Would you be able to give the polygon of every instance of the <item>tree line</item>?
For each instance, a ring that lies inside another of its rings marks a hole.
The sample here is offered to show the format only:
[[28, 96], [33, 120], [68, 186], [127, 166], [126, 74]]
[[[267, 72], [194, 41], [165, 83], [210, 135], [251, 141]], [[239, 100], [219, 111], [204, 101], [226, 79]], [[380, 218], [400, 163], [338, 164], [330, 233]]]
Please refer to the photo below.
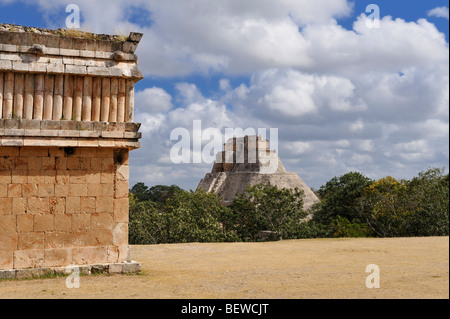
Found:
[[269, 184], [250, 186], [226, 207], [215, 194], [202, 191], [186, 191], [175, 185], [169, 186], [159, 185], [149, 188], [143, 183], [138, 183], [130, 189], [129, 244], [144, 244], [206, 242], [256, 241], [307, 238], [374, 237], [449, 236], [449, 175], [444, 173], [444, 169], [431, 168], [408, 180], [397, 180], [389, 176], [374, 181], [358, 172], [351, 172], [333, 178], [315, 192], [321, 200], [306, 212], [303, 208], [304, 192], [298, 189], [280, 189]]

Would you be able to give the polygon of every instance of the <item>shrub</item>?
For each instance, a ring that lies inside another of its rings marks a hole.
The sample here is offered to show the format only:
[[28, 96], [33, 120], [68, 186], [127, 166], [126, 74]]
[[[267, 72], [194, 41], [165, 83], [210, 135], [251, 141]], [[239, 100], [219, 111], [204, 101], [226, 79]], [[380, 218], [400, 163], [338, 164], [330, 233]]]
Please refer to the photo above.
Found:
[[304, 192], [298, 189], [280, 189], [269, 184], [263, 185], [248, 186], [245, 191], [237, 196], [231, 204], [232, 214], [224, 224], [226, 228], [234, 230], [241, 240], [248, 241], [256, 241], [261, 240], [261, 232], [268, 230], [270, 235], [267, 239], [273, 240], [293, 238], [297, 237], [300, 231], [301, 221], [306, 217], [306, 213], [303, 209], [303, 202]]
[[167, 232], [167, 242], [172, 243], [199, 242], [219, 242], [236, 241], [237, 237], [234, 233], [226, 230], [220, 222], [221, 219], [230, 214], [229, 208], [222, 205], [216, 194], [207, 193], [204, 190], [195, 192], [177, 191], [173, 197], [169, 198], [164, 208], [164, 213]]
[[138, 202], [134, 195], [130, 193], [129, 224], [129, 244], [155, 244], [167, 242], [167, 234], [164, 213], [159, 211], [156, 204], [150, 201]]
[[372, 231], [366, 223], [361, 223], [357, 221], [350, 221], [346, 218], [338, 216], [332, 220], [330, 230], [331, 237], [367, 237], [371, 235]]

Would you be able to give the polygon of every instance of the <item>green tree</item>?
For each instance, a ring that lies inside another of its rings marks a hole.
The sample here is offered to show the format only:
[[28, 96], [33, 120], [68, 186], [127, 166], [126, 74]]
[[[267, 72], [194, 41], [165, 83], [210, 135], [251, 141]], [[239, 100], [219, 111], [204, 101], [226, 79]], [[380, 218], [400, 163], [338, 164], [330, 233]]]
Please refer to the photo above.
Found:
[[399, 181], [389, 176], [387, 176], [376, 181], [366, 188], [360, 202], [359, 210], [361, 219], [364, 219], [377, 236], [384, 237], [408, 236], [409, 232], [409, 224], [413, 213], [411, 206], [408, 190], [407, 181]]
[[411, 209], [415, 212], [411, 219], [409, 229], [411, 234], [417, 236], [449, 236], [449, 174], [444, 175], [445, 170], [438, 168], [431, 168], [421, 172], [408, 183]]
[[227, 231], [219, 221], [229, 214], [229, 208], [221, 204], [220, 200], [215, 193], [207, 193], [203, 190], [196, 192], [178, 191], [171, 197], [167, 201], [163, 209], [166, 220], [167, 242], [172, 243], [201, 242], [216, 242], [237, 241], [236, 235], [232, 232]]
[[151, 187], [148, 191], [149, 196], [149, 200], [150, 200], [161, 205], [164, 205], [168, 199], [172, 197], [177, 192], [181, 191], [182, 189], [176, 185], [167, 186], [165, 185], [158, 185]]
[[172, 197], [175, 193], [182, 189], [176, 185], [172, 185], [168, 186], [164, 185], [157, 185], [150, 188], [140, 181], [131, 188], [130, 193], [134, 193], [136, 200], [141, 202], [149, 200], [159, 205], [164, 205], [168, 198]]
[[138, 201], [132, 192], [129, 197], [130, 198], [129, 213], [129, 244], [158, 244], [167, 242], [166, 222], [163, 213], [158, 210], [157, 204], [150, 201]]
[[292, 189], [280, 189], [269, 184], [260, 184], [253, 186], [248, 186], [245, 191], [237, 196], [232, 202], [231, 207], [233, 214], [223, 223], [226, 228], [235, 230], [238, 236], [245, 241], [255, 241], [260, 240], [262, 231], [269, 231], [271, 234], [268, 239], [273, 240], [295, 238], [299, 235], [302, 219], [306, 218], [306, 213], [303, 209], [303, 204], [304, 192], [298, 188]]
[[340, 237], [366, 237], [371, 236], [372, 232], [370, 228], [366, 223], [362, 223], [354, 221], [350, 221], [346, 218], [338, 216], [332, 220], [330, 226], [330, 236], [335, 238]]
[[333, 178], [319, 189], [318, 192], [321, 201], [313, 207], [313, 219], [317, 222], [324, 224], [330, 224], [333, 220], [339, 216], [347, 219], [351, 221], [358, 218], [358, 212], [357, 207], [359, 198], [361, 197], [364, 191], [373, 181], [358, 172], [350, 172], [341, 176]]
[[406, 236], [437, 236], [449, 234], [449, 176], [441, 169], [432, 168], [419, 174], [410, 181], [405, 180], [399, 181], [389, 176], [376, 181], [366, 189], [360, 203], [360, 216], [365, 219], [377, 236], [383, 237]]
[[146, 201], [151, 199], [148, 188], [144, 183], [140, 182], [138, 183], [137, 183], [131, 188], [130, 193], [131, 193], [135, 196], [135, 200], [139, 201], [140, 202]]

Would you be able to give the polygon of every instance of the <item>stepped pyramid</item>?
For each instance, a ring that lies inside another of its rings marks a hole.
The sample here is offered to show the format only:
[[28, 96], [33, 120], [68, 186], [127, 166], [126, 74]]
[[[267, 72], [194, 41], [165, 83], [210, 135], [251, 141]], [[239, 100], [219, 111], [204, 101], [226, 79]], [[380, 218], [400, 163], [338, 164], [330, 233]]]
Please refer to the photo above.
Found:
[[315, 203], [319, 201], [318, 197], [314, 193], [296, 173], [287, 172], [280, 159], [274, 150], [269, 150], [269, 141], [258, 135], [237, 138], [235, 137], [228, 140], [224, 147], [224, 151], [218, 153], [214, 164], [211, 173], [207, 173], [198, 185], [197, 190], [201, 189], [218, 194], [223, 200], [224, 204], [229, 204], [239, 193], [243, 192], [248, 185], [265, 184], [269, 183], [280, 188], [293, 188], [297, 187], [305, 192], [304, 204], [304, 208], [308, 209]]

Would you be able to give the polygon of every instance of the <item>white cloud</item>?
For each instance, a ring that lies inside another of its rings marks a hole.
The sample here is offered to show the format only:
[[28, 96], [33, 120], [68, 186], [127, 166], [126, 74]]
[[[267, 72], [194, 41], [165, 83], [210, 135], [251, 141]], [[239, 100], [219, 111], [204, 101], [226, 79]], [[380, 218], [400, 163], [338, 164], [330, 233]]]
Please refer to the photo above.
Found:
[[135, 95], [135, 101], [136, 107], [143, 111], [155, 113], [166, 112], [170, 110], [173, 106], [171, 99], [172, 99], [170, 95], [164, 90], [156, 87], [147, 88], [142, 91], [137, 91]]
[[449, 8], [444, 6], [440, 7], [437, 7], [428, 11], [426, 15], [431, 16], [441, 18], [449, 19]]
[[[173, 94], [152, 85], [136, 93], [136, 120], [142, 123], [142, 148], [132, 152], [131, 182], [144, 181], [148, 184], [176, 184], [188, 188], [195, 188], [198, 181], [211, 169], [210, 165], [174, 165], [167, 159], [173, 143], [169, 138], [173, 128], [183, 127], [191, 131], [193, 120], [201, 120], [203, 127], [279, 128], [280, 154], [287, 169], [306, 175], [308, 184], [317, 187], [333, 176], [357, 169], [371, 177], [381, 177], [394, 172], [401, 177], [409, 177], [432, 164], [448, 165], [449, 69], [449, 47], [445, 37], [434, 25], [425, 19], [410, 22], [385, 16], [381, 20], [380, 28], [367, 29], [364, 13], [355, 18], [352, 31], [340, 26], [336, 18], [349, 16], [353, 7], [352, 2], [343, 0], [249, 0], [245, 1], [227, 0], [216, 2], [205, 0], [132, 0], [128, 1], [108, 0], [78, 0], [85, 27], [94, 32], [106, 33], [138, 31], [145, 33], [137, 51], [140, 67], [147, 77], [175, 79], [178, 83]], [[53, 27], [64, 13], [63, 7], [71, 1], [40, 0], [36, 2], [21, 0], [27, 3], [37, 3]], [[194, 81], [197, 76], [220, 75], [217, 92], [202, 92]], [[448, 7], [441, 7], [428, 11], [429, 16], [448, 18]], [[138, 24], [130, 18], [132, 9], [151, 22]], [[249, 80], [236, 84], [234, 75], [246, 76]]]
[[306, 142], [296, 141], [298, 142], [293, 142], [288, 144], [285, 146], [287, 150], [288, 150], [292, 153], [297, 155], [304, 154], [310, 152], [314, 150], [314, 147], [312, 143], [310, 142]]

